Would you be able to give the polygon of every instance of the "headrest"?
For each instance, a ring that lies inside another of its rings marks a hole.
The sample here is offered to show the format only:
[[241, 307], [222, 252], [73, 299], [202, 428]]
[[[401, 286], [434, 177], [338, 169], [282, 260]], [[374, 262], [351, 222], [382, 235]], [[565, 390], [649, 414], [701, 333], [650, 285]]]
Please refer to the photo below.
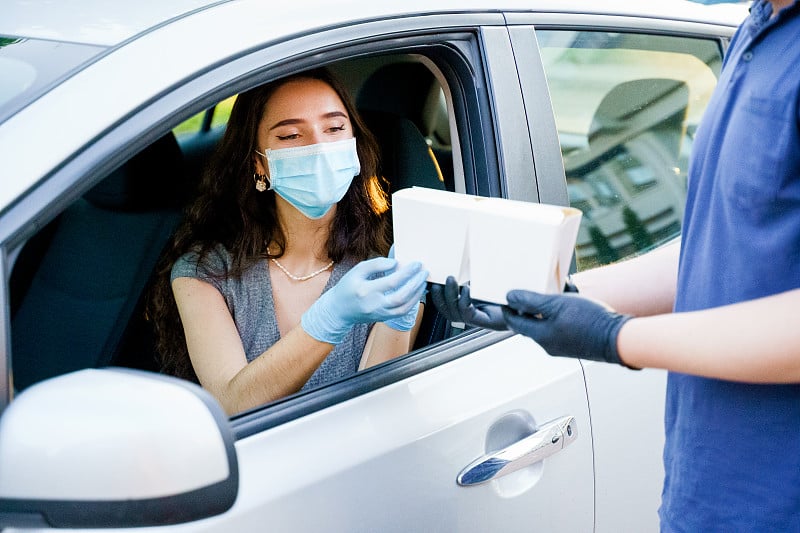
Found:
[[434, 81], [433, 73], [422, 63], [409, 62], [385, 65], [377, 69], [364, 83], [359, 91], [356, 102], [357, 107], [361, 110], [381, 111], [408, 118], [415, 124], [420, 131], [426, 131], [421, 114], [428, 98]]
[[390, 183], [392, 192], [416, 185], [436, 189], [444, 190], [445, 186], [433, 154], [421, 133], [410, 120], [390, 113], [370, 111], [362, 111], [361, 115], [368, 128], [377, 139], [381, 152], [381, 173]]
[[182, 195], [185, 186], [184, 163], [182, 153], [174, 136], [171, 132], [157, 140], [114, 171], [101, 182], [87, 192], [84, 198], [91, 203], [102, 208], [127, 211], [141, 211], [169, 207], [180, 207]]

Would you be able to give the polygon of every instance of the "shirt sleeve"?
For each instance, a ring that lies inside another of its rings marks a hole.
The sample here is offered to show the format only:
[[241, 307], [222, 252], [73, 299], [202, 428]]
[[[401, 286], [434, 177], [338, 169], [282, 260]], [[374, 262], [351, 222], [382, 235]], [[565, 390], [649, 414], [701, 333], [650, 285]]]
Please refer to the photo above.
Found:
[[170, 280], [171, 282], [180, 277], [187, 277], [201, 280], [211, 284], [219, 291], [224, 294], [224, 286], [226, 278], [226, 273], [228, 269], [228, 253], [223, 249], [217, 247], [208, 252], [201, 260], [199, 251], [195, 250], [189, 252], [180, 257], [172, 266]]

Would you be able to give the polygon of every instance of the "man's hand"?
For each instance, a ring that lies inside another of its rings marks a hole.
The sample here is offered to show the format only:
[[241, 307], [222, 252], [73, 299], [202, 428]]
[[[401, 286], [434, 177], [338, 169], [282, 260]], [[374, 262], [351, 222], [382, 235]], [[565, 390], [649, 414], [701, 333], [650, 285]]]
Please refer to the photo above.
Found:
[[470, 297], [468, 284], [460, 289], [453, 276], [449, 276], [444, 286], [437, 284], [433, 284], [430, 289], [432, 301], [442, 315], [452, 322], [462, 322], [469, 325], [501, 331], [508, 329], [503, 318], [502, 306], [479, 301], [474, 301]]
[[620, 358], [617, 349], [617, 339], [620, 329], [631, 316], [618, 314], [593, 301], [571, 293], [555, 295], [547, 295], [521, 290], [512, 290], [507, 295], [508, 305], [502, 308], [504, 319], [509, 329], [532, 338], [538, 343], [551, 355], [580, 358], [626, 365]]

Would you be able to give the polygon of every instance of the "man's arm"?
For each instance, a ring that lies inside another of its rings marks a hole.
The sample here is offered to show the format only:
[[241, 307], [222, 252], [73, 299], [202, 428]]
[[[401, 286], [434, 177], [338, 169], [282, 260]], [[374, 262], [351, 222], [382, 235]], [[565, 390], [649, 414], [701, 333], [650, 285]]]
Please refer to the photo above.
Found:
[[630, 366], [661, 368], [683, 373], [734, 381], [757, 383], [800, 383], [800, 288], [790, 291], [759, 299], [706, 310], [633, 319], [622, 325], [617, 342], [617, 349], [622, 360]]
[[680, 243], [677, 239], [659, 248], [632, 259], [575, 274], [572, 278], [581, 295], [596, 300], [602, 301], [621, 313], [637, 316], [647, 316], [671, 312], [675, 300]]
[[636, 368], [649, 367], [726, 380], [753, 383], [800, 383], [800, 320], [796, 311], [800, 306], [800, 288], [754, 300], [693, 312], [672, 313], [635, 318], [610, 311], [600, 303], [574, 294], [549, 295], [520, 290], [510, 291], [503, 315], [509, 329], [533, 338], [551, 355], [588, 359], [614, 363]]

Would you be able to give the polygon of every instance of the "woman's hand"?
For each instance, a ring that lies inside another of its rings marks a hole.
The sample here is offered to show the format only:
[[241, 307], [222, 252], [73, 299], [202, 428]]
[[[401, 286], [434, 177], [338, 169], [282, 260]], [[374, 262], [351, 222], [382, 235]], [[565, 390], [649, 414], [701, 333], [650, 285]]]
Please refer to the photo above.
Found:
[[[405, 315], [384, 321], [387, 326], [397, 331], [405, 332], [411, 330], [416, 325], [420, 304], [424, 299], [425, 290], [418, 301]], [[388, 255], [389, 259], [394, 259], [394, 244], [391, 245]]]
[[397, 261], [392, 258], [380, 257], [360, 262], [344, 275], [336, 285], [324, 293], [303, 315], [301, 319], [302, 328], [312, 337], [320, 341], [336, 345], [343, 341], [350, 329], [357, 323], [369, 323], [391, 321], [409, 316], [411, 311], [417, 307], [425, 289], [428, 273], [418, 261], [398, 268]]

